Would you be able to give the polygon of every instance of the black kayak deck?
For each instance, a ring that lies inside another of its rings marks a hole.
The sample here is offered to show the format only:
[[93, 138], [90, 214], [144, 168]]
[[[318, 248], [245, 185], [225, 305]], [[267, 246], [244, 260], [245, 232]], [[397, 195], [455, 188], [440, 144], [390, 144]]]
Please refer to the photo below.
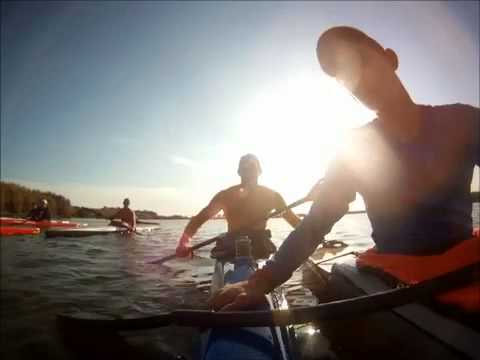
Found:
[[[419, 303], [413, 303], [394, 308], [390, 311], [383, 311], [350, 321], [325, 322], [319, 325], [325, 336], [332, 341], [334, 350], [340, 359], [368, 356], [387, 356], [391, 359], [398, 359], [408, 357], [412, 359], [422, 358], [449, 359], [460, 359], [465, 358], [480, 359], [480, 333]], [[329, 273], [317, 267], [311, 262], [307, 265], [314, 277], [321, 278], [323, 282], [328, 276], [328, 283], [320, 288], [310, 289], [323, 301], [343, 299], [366, 294], [371, 294], [392, 289], [388, 284], [372, 273], [360, 270], [355, 265], [355, 259], [343, 263], [334, 265]]]

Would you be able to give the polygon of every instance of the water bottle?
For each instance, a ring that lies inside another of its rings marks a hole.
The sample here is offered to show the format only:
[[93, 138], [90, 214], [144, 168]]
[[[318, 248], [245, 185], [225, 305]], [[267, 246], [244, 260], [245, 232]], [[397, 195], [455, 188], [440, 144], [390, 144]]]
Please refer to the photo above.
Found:
[[238, 258], [250, 258], [252, 257], [251, 248], [251, 240], [247, 237], [249, 236], [242, 236], [238, 238], [237, 238], [235, 242], [235, 257]]

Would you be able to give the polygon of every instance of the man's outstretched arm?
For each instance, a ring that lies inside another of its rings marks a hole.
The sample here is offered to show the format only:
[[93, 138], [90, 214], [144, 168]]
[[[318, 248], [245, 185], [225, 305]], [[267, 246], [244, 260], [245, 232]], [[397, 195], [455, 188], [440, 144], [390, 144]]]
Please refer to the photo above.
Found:
[[198, 214], [191, 218], [184, 231], [179, 241], [177, 246], [176, 251], [177, 256], [182, 257], [191, 256], [191, 247], [190, 243], [192, 238], [203, 224], [218, 213], [222, 208], [222, 204], [221, 200], [222, 196], [219, 192], [210, 202], [206, 207], [201, 210]]
[[[300, 224], [301, 220], [291, 209], [287, 209], [283, 212], [282, 217], [294, 228], [295, 228]], [[276, 206], [275, 210], [277, 211], [281, 211], [287, 207], [287, 205], [285, 201], [282, 196], [278, 193], [276, 193]]]

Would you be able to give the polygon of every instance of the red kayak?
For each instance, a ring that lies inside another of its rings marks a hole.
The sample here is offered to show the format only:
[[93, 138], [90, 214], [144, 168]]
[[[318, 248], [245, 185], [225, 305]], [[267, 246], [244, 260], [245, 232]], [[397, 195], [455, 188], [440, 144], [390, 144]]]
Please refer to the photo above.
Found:
[[0, 217], [0, 226], [11, 225], [23, 225], [37, 227], [42, 229], [45, 228], [61, 227], [62, 228], [71, 228], [78, 227], [81, 225], [78, 223], [68, 221], [54, 220], [32, 221], [19, 218]]
[[40, 233], [40, 228], [36, 227], [28, 227], [8, 226], [0, 226], [0, 236], [24, 235], [36, 235]]

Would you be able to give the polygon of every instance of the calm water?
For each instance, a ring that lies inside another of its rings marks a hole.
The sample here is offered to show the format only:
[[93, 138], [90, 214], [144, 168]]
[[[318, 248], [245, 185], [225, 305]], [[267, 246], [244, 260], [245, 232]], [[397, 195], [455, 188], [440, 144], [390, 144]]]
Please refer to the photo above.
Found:
[[[81, 312], [134, 317], [180, 308], [205, 309], [205, 301], [208, 297], [208, 284], [202, 284], [213, 263], [209, 256], [210, 247], [198, 251], [191, 261], [172, 261], [163, 266], [147, 265], [146, 261], [169, 254], [174, 251], [178, 238], [186, 224], [184, 220], [159, 221], [161, 229], [146, 236], [137, 236], [130, 238], [114, 235], [79, 238], [46, 238], [42, 235], [34, 237], [5, 237], [1, 239], [1, 350], [5, 359], [73, 359], [72, 350], [64, 345], [54, 321], [56, 314], [62, 312]], [[161, 329], [125, 333], [121, 338], [128, 346], [137, 351], [135, 358], [173, 359], [179, 353], [190, 359], [197, 334], [195, 329], [170, 327]], [[365, 214], [346, 215], [333, 229], [327, 238], [342, 240], [349, 245], [343, 252], [365, 249], [372, 245], [369, 236], [371, 229]], [[286, 286], [289, 301], [293, 306], [315, 303], [314, 297], [299, 286], [300, 271], [298, 271]], [[194, 239], [200, 241], [217, 235], [227, 229], [224, 220], [207, 221]], [[269, 222], [275, 244], [279, 244], [290, 231], [290, 227], [281, 219], [274, 219]], [[105, 225], [106, 221], [81, 219], [91, 225]], [[103, 347], [119, 346], [117, 342], [108, 343], [106, 338]], [[333, 254], [316, 254], [327, 258]], [[474, 218], [478, 219], [478, 209]]]

